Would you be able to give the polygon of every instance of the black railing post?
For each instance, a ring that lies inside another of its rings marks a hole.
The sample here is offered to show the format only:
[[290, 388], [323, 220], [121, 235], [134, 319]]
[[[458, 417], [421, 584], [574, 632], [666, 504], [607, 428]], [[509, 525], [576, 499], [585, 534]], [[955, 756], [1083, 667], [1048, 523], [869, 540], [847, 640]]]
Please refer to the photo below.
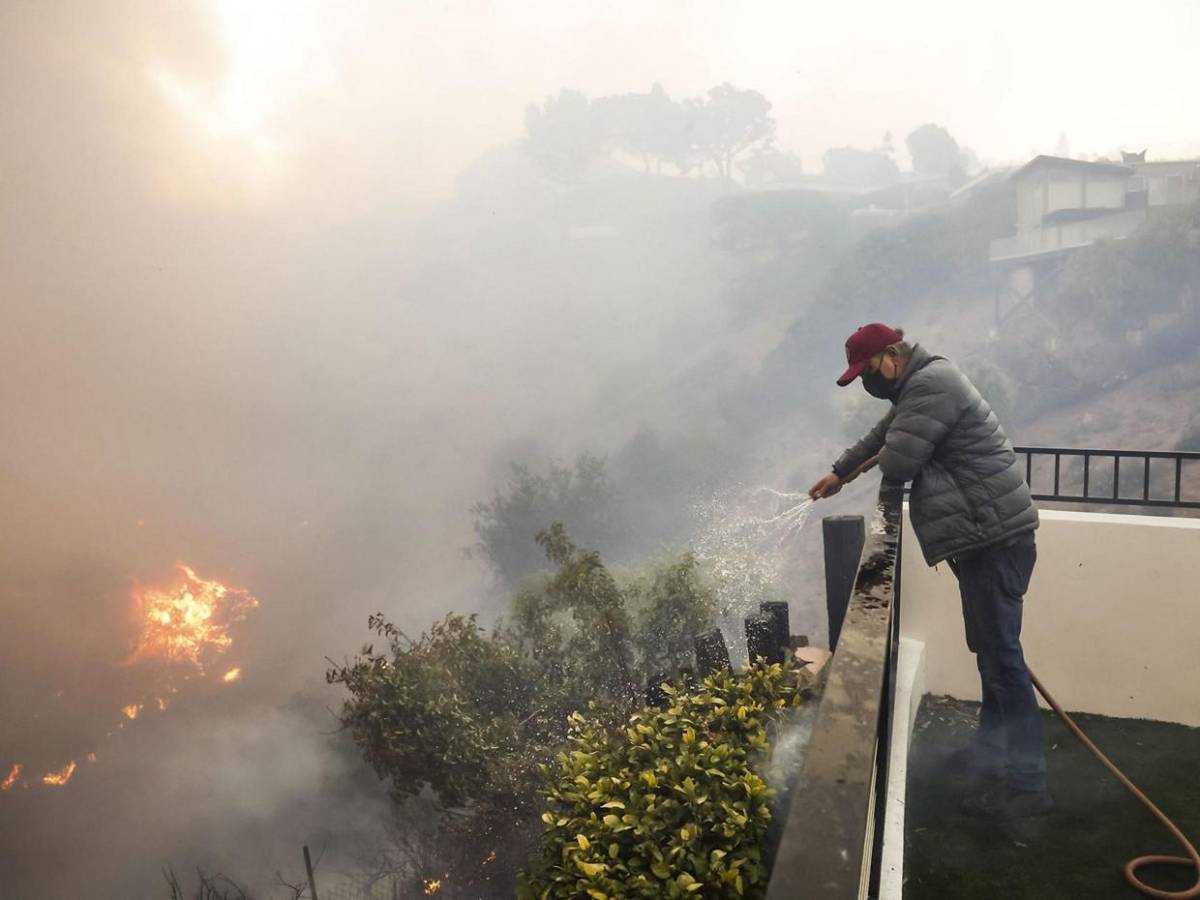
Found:
[[822, 521], [824, 552], [826, 594], [829, 638], [829, 649], [835, 651], [865, 543], [865, 526], [863, 516], [826, 516]]
[[773, 616], [760, 612], [745, 618], [744, 623], [748, 662], [752, 666], [760, 656], [768, 663], [778, 663], [783, 661], [783, 647], [776, 640], [776, 630]]
[[774, 634], [773, 641], [780, 649], [781, 662], [791, 651], [790, 620], [788, 603], [784, 601], [765, 601], [760, 603], [760, 612], [771, 618]]
[[720, 670], [731, 670], [732, 667], [728, 650], [721, 631], [717, 629], [713, 629], [695, 637], [693, 643], [698, 671], [701, 678]]

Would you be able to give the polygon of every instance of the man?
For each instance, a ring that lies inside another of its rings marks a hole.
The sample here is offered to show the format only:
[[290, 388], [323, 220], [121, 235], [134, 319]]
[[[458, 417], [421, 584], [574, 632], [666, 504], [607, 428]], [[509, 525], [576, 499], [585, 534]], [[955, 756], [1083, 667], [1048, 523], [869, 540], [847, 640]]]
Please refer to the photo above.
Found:
[[1034, 534], [1039, 518], [1015, 453], [989, 404], [951, 361], [904, 341], [902, 331], [875, 322], [858, 329], [845, 343], [849, 367], [836, 383], [844, 387], [858, 377], [869, 394], [892, 402], [892, 409], [863, 439], [843, 453], [830, 472], [808, 490], [812, 498], [828, 497], [877, 462], [885, 478], [911, 482], [910, 519], [928, 565], [946, 561], [958, 579], [968, 647], [977, 657], [983, 700], [979, 728], [970, 744], [950, 756], [949, 768], [970, 776], [981, 791], [964, 799], [963, 810], [971, 814], [1016, 817], [1040, 814], [1052, 806], [1045, 784], [1045, 760], [1041, 720], [1020, 642], [1023, 599], [1036, 559]]

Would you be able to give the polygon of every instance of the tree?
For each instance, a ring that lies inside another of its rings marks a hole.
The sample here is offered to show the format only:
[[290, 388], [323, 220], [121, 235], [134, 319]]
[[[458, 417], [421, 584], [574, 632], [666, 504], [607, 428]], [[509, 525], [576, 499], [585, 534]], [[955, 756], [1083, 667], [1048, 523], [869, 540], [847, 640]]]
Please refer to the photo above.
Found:
[[491, 500], [474, 504], [471, 510], [475, 517], [475, 530], [480, 539], [473, 552], [484, 558], [505, 584], [515, 586], [522, 577], [544, 566], [545, 558], [535, 542], [536, 535], [555, 521], [560, 521], [583, 542], [606, 552], [611, 551], [617, 534], [615, 523], [617, 500], [616, 489], [608, 477], [604, 459], [585, 453], [576, 458], [573, 468], [552, 462], [545, 473], [535, 472], [523, 464], [513, 463], [511, 480], [503, 492], [497, 490]]
[[907, 136], [906, 142], [912, 161], [913, 170], [918, 174], [932, 176], [947, 176], [956, 168], [963, 169], [963, 161], [959, 145], [946, 129], [936, 124], [928, 123], [917, 128]]
[[849, 147], [839, 147], [826, 150], [822, 157], [823, 169], [828, 178], [851, 185], [870, 187], [883, 186], [895, 182], [899, 177], [899, 170], [894, 160], [886, 153], [881, 150], [865, 150]]
[[525, 119], [528, 151], [541, 169], [553, 178], [564, 181], [575, 181], [583, 175], [600, 150], [600, 143], [594, 129], [589, 101], [582, 93], [563, 88], [557, 98], [547, 98], [541, 106], [531, 105], [526, 110]]
[[661, 84], [655, 83], [649, 92], [644, 94], [634, 93], [597, 98], [592, 104], [596, 132], [607, 149], [616, 149], [641, 159], [645, 171], [650, 173], [652, 162], [657, 162], [660, 172], [662, 161], [674, 163], [682, 170], [689, 152], [686, 130], [682, 108], [667, 95]]
[[744, 174], [746, 185], [754, 187], [765, 186], [781, 182], [795, 181], [803, 175], [802, 161], [795, 153], [782, 151], [772, 146], [760, 146], [755, 149], [746, 160], [738, 166]]
[[733, 164], [737, 157], [753, 147], [769, 145], [775, 137], [775, 121], [769, 114], [772, 104], [758, 91], [740, 90], [727, 82], [709, 90], [706, 101], [692, 100], [684, 103], [690, 119], [693, 141], [703, 155], [714, 162], [720, 176], [731, 179]]
[[670, 673], [690, 664], [693, 658], [693, 638], [711, 627], [717, 607], [716, 593], [702, 578], [698, 561], [693, 553], [686, 553], [676, 559], [656, 568], [645, 583], [633, 585], [626, 595], [639, 607], [638, 626], [635, 640], [642, 670], [652, 679], [658, 673]]
[[[674, 165], [680, 175], [687, 175], [697, 162], [697, 149], [692, 132], [692, 124], [690, 116], [684, 105], [678, 102], [670, 100], [666, 103], [655, 101], [659, 117], [650, 136], [650, 143], [653, 155], [657, 157], [661, 175], [661, 163], [666, 162]], [[651, 93], [662, 92], [661, 86], [656, 83]]]
[[546, 589], [546, 594], [557, 608], [570, 610], [574, 618], [577, 638], [569, 649], [593, 672], [597, 693], [632, 709], [640, 695], [640, 684], [633, 671], [632, 625], [623, 594], [595, 551], [580, 550], [568, 537], [561, 523], [554, 523], [551, 528], [538, 534], [537, 540], [551, 562], [559, 567]]

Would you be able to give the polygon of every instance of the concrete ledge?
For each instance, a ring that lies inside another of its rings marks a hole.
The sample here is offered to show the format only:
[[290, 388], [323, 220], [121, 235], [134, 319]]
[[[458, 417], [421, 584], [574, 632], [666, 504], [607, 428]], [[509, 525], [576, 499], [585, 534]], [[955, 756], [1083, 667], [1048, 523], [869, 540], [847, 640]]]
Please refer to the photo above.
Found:
[[916, 715], [924, 692], [924, 643], [901, 637], [897, 662], [890, 750], [888, 765], [887, 793], [878, 900], [903, 900], [903, 867], [905, 848], [905, 816], [908, 757]]

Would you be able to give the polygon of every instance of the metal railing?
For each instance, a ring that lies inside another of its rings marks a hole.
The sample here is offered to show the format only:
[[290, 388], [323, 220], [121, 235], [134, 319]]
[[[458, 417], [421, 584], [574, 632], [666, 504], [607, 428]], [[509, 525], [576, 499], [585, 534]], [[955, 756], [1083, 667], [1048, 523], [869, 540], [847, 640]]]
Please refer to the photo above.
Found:
[[[1200, 461], [1200, 452], [1111, 450], [1052, 447], [1015, 447], [1015, 453], [1025, 456], [1025, 475], [1035, 500], [1077, 503], [1189, 509], [1200, 509], [1200, 498], [1189, 498], [1183, 494], [1183, 476], [1185, 464]], [[1092, 466], [1095, 461], [1101, 461], [1102, 467]]]
[[899, 627], [902, 485], [884, 481], [865, 542], [806, 753], [799, 784], [792, 798], [768, 886], [767, 900], [848, 900], [877, 894], [882, 843]]

